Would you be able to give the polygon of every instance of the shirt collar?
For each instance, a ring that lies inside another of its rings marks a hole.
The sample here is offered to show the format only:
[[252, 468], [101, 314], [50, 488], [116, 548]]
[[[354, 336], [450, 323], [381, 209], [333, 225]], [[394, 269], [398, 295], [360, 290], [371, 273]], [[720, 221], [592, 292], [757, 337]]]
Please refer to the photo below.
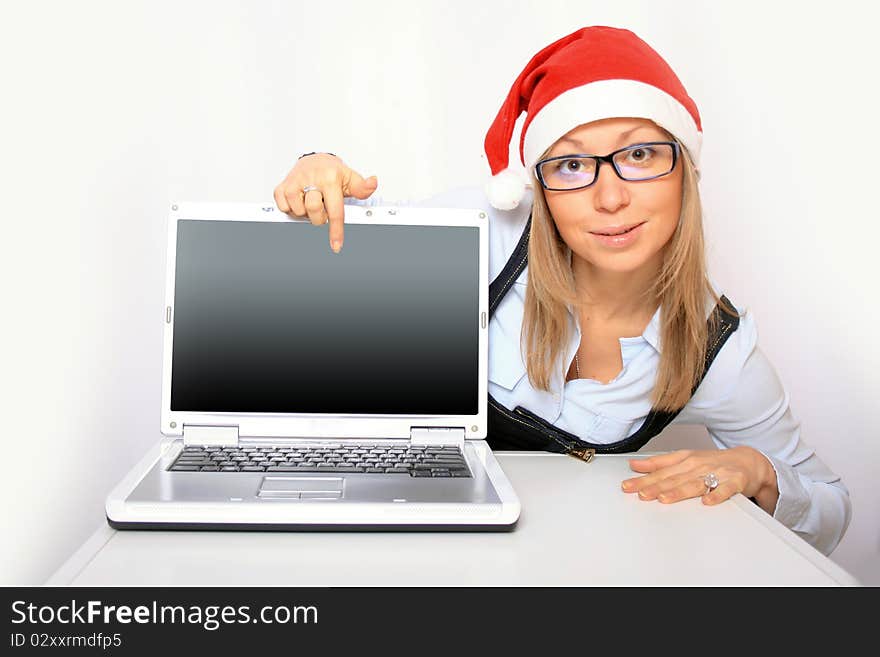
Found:
[[660, 353], [660, 307], [658, 307], [645, 329], [642, 336], [651, 346], [656, 352]]
[[[641, 336], [656, 352], [660, 353], [660, 306], [658, 308], [647, 325]], [[574, 336], [578, 335], [578, 328], [575, 314], [572, 307], [569, 305], [569, 321]]]

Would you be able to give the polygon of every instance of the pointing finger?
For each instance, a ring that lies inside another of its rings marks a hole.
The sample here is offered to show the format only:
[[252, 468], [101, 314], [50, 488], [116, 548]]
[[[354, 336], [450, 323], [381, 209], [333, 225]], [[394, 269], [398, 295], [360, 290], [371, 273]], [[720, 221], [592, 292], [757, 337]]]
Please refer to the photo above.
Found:
[[331, 248], [335, 253], [339, 253], [342, 247], [344, 234], [344, 203], [342, 189], [336, 185], [328, 187], [324, 194], [324, 202], [329, 218], [329, 237]]

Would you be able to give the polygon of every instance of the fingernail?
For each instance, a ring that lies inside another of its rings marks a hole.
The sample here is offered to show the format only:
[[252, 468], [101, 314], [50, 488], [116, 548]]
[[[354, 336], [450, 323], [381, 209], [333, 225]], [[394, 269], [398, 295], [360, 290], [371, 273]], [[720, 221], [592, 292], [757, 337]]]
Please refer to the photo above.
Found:
[[335, 240], [331, 242], [331, 247], [334, 252], [335, 253], [339, 253], [341, 249], [342, 244], [339, 240]]
[[660, 494], [658, 497], [658, 500], [662, 502], [667, 502], [669, 499], [668, 495], [664, 494]]
[[622, 485], [621, 484], [623, 490], [626, 491], [630, 490], [632, 486], [629, 482], [623, 482]]

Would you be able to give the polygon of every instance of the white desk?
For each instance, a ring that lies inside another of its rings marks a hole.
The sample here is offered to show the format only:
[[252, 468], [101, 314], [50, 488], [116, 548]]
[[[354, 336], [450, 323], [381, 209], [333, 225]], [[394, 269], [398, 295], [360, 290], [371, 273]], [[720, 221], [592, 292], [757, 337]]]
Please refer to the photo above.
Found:
[[755, 585], [812, 586], [859, 585], [856, 579], [740, 495], [717, 507], [706, 507], [697, 499], [669, 505], [640, 501], [636, 495], [621, 493], [620, 482], [633, 474], [625, 461], [633, 455], [599, 455], [589, 465], [567, 456], [547, 453], [497, 452], [498, 459], [521, 498], [523, 511], [515, 531], [504, 533], [392, 533], [340, 532], [298, 533], [114, 531], [105, 524], [46, 582], [50, 585], [106, 586], [123, 585], [387, 586], [510, 585], [526, 586]]

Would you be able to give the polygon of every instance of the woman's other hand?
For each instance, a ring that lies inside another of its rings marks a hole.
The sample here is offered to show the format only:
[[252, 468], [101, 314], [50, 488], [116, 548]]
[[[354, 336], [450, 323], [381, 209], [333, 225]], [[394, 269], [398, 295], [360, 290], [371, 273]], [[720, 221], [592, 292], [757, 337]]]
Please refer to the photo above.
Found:
[[[739, 493], [756, 500], [761, 508], [772, 515], [779, 495], [775, 470], [769, 460], [760, 452], [748, 446], [739, 446], [728, 449], [712, 450], [680, 450], [661, 455], [640, 459], [630, 459], [629, 463], [632, 470], [644, 475], [622, 481], [623, 492], [637, 493], [642, 500], [657, 500], [663, 503], [674, 503], [688, 498], [701, 497], [704, 504], [711, 505], [720, 503]], [[708, 491], [703, 479], [708, 473], [715, 473], [719, 483], [714, 490]]]
[[329, 221], [329, 238], [331, 249], [337, 253], [341, 250], [344, 238], [344, 197], [367, 199], [376, 189], [379, 184], [375, 175], [365, 179], [357, 172], [350, 168], [337, 156], [327, 153], [316, 153], [300, 158], [285, 178], [274, 190], [274, 198], [279, 210], [291, 216], [308, 218], [315, 225], [323, 225]]

